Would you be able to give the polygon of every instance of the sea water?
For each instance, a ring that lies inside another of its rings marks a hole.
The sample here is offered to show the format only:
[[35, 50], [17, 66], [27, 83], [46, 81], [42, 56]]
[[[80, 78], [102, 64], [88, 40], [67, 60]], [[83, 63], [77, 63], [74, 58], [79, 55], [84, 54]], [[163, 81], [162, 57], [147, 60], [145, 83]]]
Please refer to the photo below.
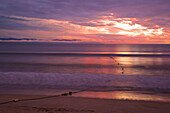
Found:
[[150, 100], [163, 101], [170, 101], [170, 45], [162, 44], [149, 44], [145, 45], [141, 44], [137, 45], [137, 44], [130, 45], [130, 44], [79, 44], [53, 43], [18, 43], [0, 42], [0, 94], [33, 94], [54, 95], [62, 92], [69, 91], [77, 91], [87, 89], [89, 89], [85, 91], [80, 93], [75, 94], [74, 96], [99, 98], [120, 99]]

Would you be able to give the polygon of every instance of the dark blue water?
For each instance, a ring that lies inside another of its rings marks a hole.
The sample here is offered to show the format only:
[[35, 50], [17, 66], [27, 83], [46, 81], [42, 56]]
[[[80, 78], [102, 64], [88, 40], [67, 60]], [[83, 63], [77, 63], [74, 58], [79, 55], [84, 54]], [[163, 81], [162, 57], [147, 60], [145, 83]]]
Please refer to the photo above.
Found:
[[[151, 97], [150, 100], [158, 99], [167, 100], [167, 96], [170, 92], [170, 45], [166, 44], [152, 45], [134, 45], [124, 44], [120, 45], [92, 44], [70, 44], [48, 43], [8, 43], [0, 42], [0, 88], [7, 88], [5, 89], [14, 88], [36, 88], [40, 89], [45, 88], [51, 89], [49, 88], [75, 89], [81, 89], [89, 87], [93, 87], [92, 92], [84, 93], [84, 96], [87, 97], [92, 93], [96, 93], [96, 91], [100, 94], [105, 94], [107, 98], [112, 98], [111, 95], [113, 92], [111, 91], [123, 91], [126, 98], [130, 93], [131, 97], [137, 95], [138, 99], [145, 97], [146, 95], [139, 96], [143, 93], [131, 93], [129, 92], [136, 91], [134, 92], [143, 91], [150, 92], [147, 96]], [[158, 94], [167, 94], [162, 96]], [[113, 97], [116, 98], [121, 98], [119, 97]], [[131, 99], [135, 99], [135, 97]]]
[[170, 45], [166, 44], [152, 45], [132, 45], [126, 44], [122, 45], [90, 44], [69, 44], [47, 43], [4, 43], [0, 42], [0, 71], [13, 72], [51, 72], [74, 73], [96, 73], [120, 75], [123, 72], [124, 75], [150, 75], [169, 76], [170, 58]]
[[139, 52], [152, 53], [170, 53], [170, 45], [168, 44], [69, 44], [51, 43], [26, 43], [6, 42], [0, 42], [0, 52], [16, 52], [23, 53], [28, 52], [32, 53], [35, 52], [42, 53], [40, 52], [47, 53], [65, 52], [134, 52], [141, 53]]

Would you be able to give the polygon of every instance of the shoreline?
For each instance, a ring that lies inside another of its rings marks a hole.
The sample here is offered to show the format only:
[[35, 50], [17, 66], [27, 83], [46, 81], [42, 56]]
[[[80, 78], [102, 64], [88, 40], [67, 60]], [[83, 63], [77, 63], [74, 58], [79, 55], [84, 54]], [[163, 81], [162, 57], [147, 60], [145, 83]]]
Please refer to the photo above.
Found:
[[[4, 104], [5, 105], [0, 105], [0, 111], [3, 113], [81, 113], [79, 112], [86, 113], [145, 113], [143, 112], [150, 113], [168, 113], [170, 109], [170, 102], [161, 102], [151, 101], [131, 100], [126, 100], [106, 99], [92, 98], [82, 97], [63, 96], [61, 97], [57, 97], [44, 99], [31, 101], [20, 102]], [[16, 94], [10, 95], [0, 94], [0, 102], [3, 102], [15, 99], [16, 98], [20, 99], [24, 99], [40, 97], [39, 95], [20, 95]]]
[[38, 89], [26, 88], [28, 89], [22, 88], [0, 88], [0, 95], [20, 95], [33, 96], [35, 95], [40, 97], [43, 96], [52, 96], [59, 95], [64, 93], [73, 92], [79, 92], [73, 94], [72, 97], [77, 97], [90, 98], [103, 99], [120, 100], [124, 100], [149, 101], [167, 102], [170, 102], [170, 93], [157, 92], [151, 91], [144, 91], [126, 90], [113, 90], [97, 89], [93, 88], [89, 89], [90, 88], [82, 89], [62, 89], [64, 88], [56, 89], [48, 89], [46, 88], [42, 89]]

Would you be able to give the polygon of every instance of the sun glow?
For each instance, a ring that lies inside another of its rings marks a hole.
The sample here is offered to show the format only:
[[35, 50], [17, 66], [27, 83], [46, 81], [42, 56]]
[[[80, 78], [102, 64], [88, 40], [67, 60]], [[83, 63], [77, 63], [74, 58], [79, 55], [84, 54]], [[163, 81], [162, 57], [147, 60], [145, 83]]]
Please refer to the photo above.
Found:
[[[102, 34], [115, 34], [131, 36], [136, 36], [140, 35], [149, 36], [154, 36], [161, 35], [165, 32], [163, 32], [163, 28], [157, 25], [155, 27], [157, 28], [153, 29], [149, 28], [145, 26], [141, 25], [137, 23], [137, 19], [135, 18], [122, 18], [110, 19], [106, 18], [106, 16], [105, 15], [104, 19], [94, 21], [90, 21], [90, 23], [96, 24], [99, 26], [91, 27], [85, 27], [87, 28], [85, 29], [89, 31], [85, 33], [91, 34], [95, 33]], [[100, 27], [99, 25], [100, 22]]]
[[134, 24], [133, 26], [131, 21], [124, 21], [120, 23], [117, 22], [117, 24], [116, 22], [114, 27], [122, 28], [122, 29], [126, 30], [139, 29], [147, 29], [147, 27], [144, 27], [138, 24]]
[[[85, 22], [87, 25], [76, 24], [68, 21], [63, 21], [51, 19], [44, 19], [30, 18], [14, 16], [17, 18], [21, 18], [24, 19], [31, 20], [31, 23], [29, 24], [36, 25], [34, 24], [43, 25], [41, 26], [46, 25], [54, 30], [55, 30], [56, 26], [60, 26], [66, 30], [70, 33], [74, 33], [89, 34], [108, 34], [117, 35], [136, 36], [152, 36], [150, 37], [161, 35], [164, 33], [163, 30], [163, 28], [157, 25], [153, 26], [156, 28], [149, 28], [138, 23], [139, 20], [135, 18], [116, 18], [114, 17], [114, 13], [110, 13], [110, 15], [108, 16], [103, 16], [99, 19], [96, 19]], [[25, 23], [27, 24], [26, 21]]]
[[[149, 27], [143, 24], [142, 23], [141, 21], [136, 18], [118, 18], [114, 17], [114, 14], [110, 14], [109, 16], [102, 16], [98, 18], [92, 20], [80, 21], [76, 22], [72, 21], [61, 20], [51, 19], [31, 18], [27, 17], [15, 16], [9, 16], [11, 17], [19, 19], [27, 20], [29, 21], [23, 21], [19, 22], [21, 23], [29, 26], [41, 28], [40, 29], [35, 31], [29, 30], [24, 30], [22, 31], [27, 37], [31, 37], [33, 35], [39, 39], [40, 39], [43, 41], [49, 41], [49, 40], [54, 38], [61, 39], [67, 39], [69, 40], [76, 39], [80, 40], [84, 42], [90, 42], [111, 43], [137, 43], [142, 41], [140, 40], [147, 41], [152, 41], [159, 42], [163, 39], [165, 43], [169, 42], [168, 38], [169, 34], [166, 29], [160, 26], [156, 25], [149, 26]], [[16, 34], [16, 35], [21, 33], [21, 31], [14, 30], [9, 30], [4, 32], [9, 32], [12, 34]], [[4, 33], [2, 30], [0, 33]], [[43, 39], [41, 39], [41, 38], [43, 34]], [[135, 38], [135, 37], [139, 37], [140, 38]], [[20, 36], [15, 36], [18, 37]]]

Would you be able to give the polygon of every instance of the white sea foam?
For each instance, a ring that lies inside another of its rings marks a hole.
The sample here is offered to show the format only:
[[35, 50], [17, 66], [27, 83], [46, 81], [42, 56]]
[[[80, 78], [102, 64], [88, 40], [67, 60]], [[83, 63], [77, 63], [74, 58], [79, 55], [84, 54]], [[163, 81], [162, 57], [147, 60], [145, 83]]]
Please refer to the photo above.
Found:
[[125, 75], [127, 76], [119, 75], [108, 75], [104, 74], [76, 73], [44, 73], [26, 72], [0, 72], [0, 86], [3, 87], [19, 86], [20, 87], [38, 87], [42, 86], [51, 87], [84, 87], [82, 86], [91, 87], [99, 86], [112, 87], [131, 87], [136, 88], [134, 87], [147, 88], [155, 88], [166, 89], [170, 89], [170, 85], [169, 87], [170, 81], [170, 77], [160, 76], [151, 76], [137, 75], [139, 76], [131, 75]]

